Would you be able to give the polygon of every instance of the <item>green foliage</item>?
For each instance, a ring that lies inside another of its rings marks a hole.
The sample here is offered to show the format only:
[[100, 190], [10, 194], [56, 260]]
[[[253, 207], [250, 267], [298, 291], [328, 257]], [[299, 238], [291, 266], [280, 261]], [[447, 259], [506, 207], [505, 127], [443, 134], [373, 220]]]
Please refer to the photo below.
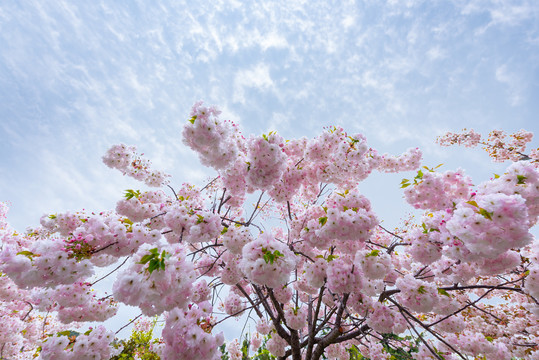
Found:
[[368, 257], [375, 257], [379, 255], [380, 251], [381, 250], [375, 250], [377, 249], [373, 250], [365, 256]]
[[125, 190], [124, 197], [128, 200], [132, 199], [133, 197], [138, 199], [140, 197], [141, 193], [139, 190], [135, 190], [129, 189], [127, 190]]
[[[270, 337], [269, 335], [266, 335], [263, 340], [262, 344], [257, 350], [256, 354], [252, 356], [249, 355], [249, 350], [250, 340], [246, 335], [242, 343], [242, 349], [241, 347], [242, 355], [242, 360], [276, 360], [276, 357], [273, 356], [266, 347], [266, 344]], [[222, 344], [219, 348], [221, 352], [221, 360], [231, 360], [226, 349], [226, 344]]]
[[326, 257], [328, 258], [326, 258], [322, 255], [318, 255], [314, 258], [320, 258], [324, 259], [328, 262], [330, 262], [339, 257], [340, 256], [336, 255], [331, 254]]
[[328, 262], [330, 262], [339, 257], [340, 256], [336, 255], [330, 254], [329, 256], [328, 254], [327, 261]]
[[230, 359], [226, 350], [226, 344], [222, 344], [219, 348], [222, 354], [221, 356], [221, 360], [228, 360]]
[[336, 194], [341, 196], [344, 197], [349, 193], [349, 190], [347, 189], [342, 193], [340, 193], [336, 192]]
[[111, 360], [134, 360], [137, 355], [137, 359], [146, 360], [160, 360], [160, 357], [154, 352], [150, 350], [150, 343], [158, 343], [158, 339], [153, 339], [153, 326], [148, 332], [137, 331], [133, 331], [130, 338], [126, 340], [120, 340], [115, 343], [115, 347], [123, 350], [118, 355], [111, 357]]
[[40, 256], [38, 255], [37, 255], [29, 251], [19, 251], [21, 252], [17, 252], [16, 255], [22, 255], [27, 257], [31, 260], [34, 260], [32, 259], [36, 256]]
[[205, 222], [204, 218], [205, 217], [199, 214], [197, 214], [197, 221], [196, 223], [197, 225], [201, 223]]
[[275, 131], [271, 131], [267, 134], [269, 135], [262, 134], [262, 136], [265, 140], [269, 142], [269, 136], [271, 136], [271, 135], [276, 133]]
[[146, 271], [150, 274], [156, 270], [165, 270], [165, 260], [170, 258], [170, 254], [164, 250], [159, 254], [158, 248], [154, 248], [149, 250], [150, 254], [144, 255], [138, 263], [141, 264], [148, 264]]
[[241, 351], [242, 349], [242, 360], [248, 360], [250, 359], [249, 354], [249, 349], [250, 341], [249, 341], [246, 336], [245, 339], [243, 341]]
[[350, 355], [350, 360], [362, 360], [366, 358], [361, 354], [356, 346], [353, 346], [347, 349]]
[[478, 208], [477, 213], [483, 216], [489, 220], [493, 220], [492, 219], [493, 212], [489, 212], [485, 209], [480, 207], [479, 206], [476, 201], [471, 200], [466, 202], [467, 203], [477, 208]]
[[[382, 334], [382, 344], [386, 353], [390, 355], [390, 360], [413, 360], [412, 354], [418, 352], [418, 347], [420, 340], [409, 336], [402, 337], [394, 334]], [[373, 360], [375, 359], [370, 359], [363, 356], [355, 345], [347, 349], [350, 354], [350, 360]], [[403, 341], [407, 341], [413, 344], [407, 351], [401, 346], [395, 348], [389, 345], [392, 340], [392, 344], [399, 343]]]
[[450, 294], [445, 290], [441, 288], [438, 288], [438, 294], [443, 295], [449, 297], [450, 297]]
[[425, 234], [429, 234], [427, 233], [435, 231], [440, 232], [438, 229], [432, 228], [427, 228], [425, 223], [422, 223], [423, 233]]
[[264, 259], [266, 263], [268, 263], [273, 264], [275, 260], [279, 258], [280, 257], [284, 257], [284, 255], [277, 250], [276, 250], [273, 252], [270, 251], [265, 248], [262, 248], [263, 256]]
[[[411, 183], [409, 179], [402, 179], [401, 184], [401, 188], [405, 188], [413, 184], [414, 185], [418, 185], [422, 180], [424, 173], [421, 169], [419, 169], [416, 176], [412, 179], [414, 183]], [[431, 168], [425, 166], [421, 167], [429, 172], [436, 172], [434, 171], [443, 165], [444, 164], [440, 164], [435, 167]]]

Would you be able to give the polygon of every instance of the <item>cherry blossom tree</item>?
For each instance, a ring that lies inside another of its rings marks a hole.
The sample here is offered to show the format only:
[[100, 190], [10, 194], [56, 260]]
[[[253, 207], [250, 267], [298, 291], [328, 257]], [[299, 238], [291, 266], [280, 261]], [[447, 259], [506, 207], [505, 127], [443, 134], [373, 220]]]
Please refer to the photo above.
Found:
[[[41, 220], [41, 226], [19, 235], [3, 226], [0, 260], [1, 281], [20, 296], [20, 307], [43, 312], [65, 324], [103, 321], [114, 315], [119, 303], [138, 307], [143, 316], [164, 318], [161, 340], [151, 343], [144, 337], [144, 350], [137, 351], [166, 359], [220, 359], [223, 350], [230, 359], [244, 359], [248, 345], [260, 355], [270, 353], [280, 359], [480, 359], [539, 359], [539, 244], [530, 232], [539, 215], [538, 151], [524, 149], [533, 135], [524, 131], [511, 135], [506, 143], [503, 132], [493, 132], [485, 142], [474, 131], [447, 135], [437, 140], [443, 145], [461, 144], [472, 145], [483, 144], [496, 161], [513, 160], [504, 173], [475, 186], [462, 169], [443, 171], [421, 165], [421, 151], [415, 147], [398, 156], [383, 154], [368, 146], [365, 135], [348, 133], [340, 127], [328, 127], [318, 137], [285, 140], [276, 132], [245, 138], [235, 123], [221, 120], [219, 110], [196, 103], [183, 130], [183, 142], [197, 153], [202, 164], [216, 170], [218, 176], [203, 187], [187, 184], [172, 187], [167, 174], [156, 170], [132, 146], [115, 145], [102, 157], [105, 164], [157, 190], [127, 190], [115, 209], [97, 214], [87, 212], [47, 214]], [[129, 342], [119, 343], [112, 331], [100, 326], [83, 334], [42, 326], [41, 336], [27, 337], [41, 359], [119, 358]], [[406, 201], [423, 215], [404, 221], [397, 229], [386, 229], [357, 185], [375, 171], [383, 173], [407, 172], [401, 184]], [[13, 331], [0, 337], [4, 357], [19, 353], [23, 324], [29, 323], [23, 312], [6, 316]], [[256, 330], [246, 338], [225, 343], [219, 324], [243, 316]], [[97, 296], [94, 285], [109, 275], [115, 278], [111, 296]], [[137, 336], [149, 336], [147, 328]], [[113, 269], [102, 277], [104, 267]], [[4, 305], [11, 298], [3, 296]]]

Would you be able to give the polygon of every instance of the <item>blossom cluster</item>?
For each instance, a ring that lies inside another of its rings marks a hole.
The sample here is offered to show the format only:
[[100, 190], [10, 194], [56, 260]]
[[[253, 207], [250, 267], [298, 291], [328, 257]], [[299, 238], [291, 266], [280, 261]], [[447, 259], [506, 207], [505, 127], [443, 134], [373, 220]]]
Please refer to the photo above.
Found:
[[117, 307], [113, 298], [98, 298], [95, 293], [91, 288], [92, 284], [88, 283], [79, 282], [74, 284], [64, 285], [59, 285], [52, 289], [37, 288], [32, 295], [36, 308], [45, 312], [55, 309], [58, 314], [58, 319], [63, 323], [68, 324], [72, 322], [102, 322], [115, 315], [117, 311]]
[[71, 284], [75, 282], [79, 279], [88, 277], [93, 274], [93, 267], [88, 260], [84, 260], [78, 261], [74, 258], [70, 258], [64, 249], [64, 242], [60, 239], [53, 238], [33, 243], [29, 250], [16, 252], [13, 246], [6, 245], [0, 253], [0, 270], [6, 274], [19, 286], [23, 288], [43, 286], [53, 287], [62, 284]]
[[336, 239], [340, 241], [345, 240], [349, 240], [361, 242], [365, 241], [370, 237], [372, 229], [378, 224], [378, 220], [371, 208], [370, 201], [356, 190], [349, 191], [345, 190], [340, 192], [336, 190], [327, 198], [327, 207], [320, 207], [316, 210], [314, 209], [305, 227], [302, 231], [302, 236], [314, 246], [323, 247], [329, 242]]
[[136, 153], [136, 147], [123, 144], [117, 144], [108, 149], [106, 153], [103, 157], [103, 161], [108, 167], [120, 170], [124, 174], [144, 182], [147, 186], [158, 187], [167, 183], [169, 175], [161, 171], [151, 169], [151, 162], [140, 155]]
[[168, 227], [175, 233], [175, 238], [168, 237], [169, 241], [175, 242], [178, 239], [191, 243], [206, 242], [210, 241], [218, 237], [222, 230], [221, 220], [218, 214], [208, 211], [196, 211], [181, 203], [176, 203], [175, 206], [169, 207], [168, 211], [164, 217], [164, 221]]
[[279, 135], [271, 132], [268, 136], [252, 137], [248, 140], [247, 145], [248, 150], [247, 157], [248, 170], [246, 180], [247, 185], [253, 189], [264, 190], [269, 190], [276, 183], [280, 180], [286, 167], [286, 155], [282, 149], [284, 139]]
[[453, 202], [462, 199], [468, 199], [470, 195], [471, 179], [463, 173], [465, 172], [460, 169], [456, 171], [447, 171], [443, 173], [433, 172], [435, 171], [420, 172], [416, 178], [419, 178], [419, 183], [407, 187], [408, 183], [403, 183], [403, 186], [407, 186], [404, 192], [405, 198], [408, 203], [419, 209], [444, 210], [452, 207]]
[[414, 170], [420, 167], [422, 157], [422, 153], [419, 148], [411, 148], [398, 156], [387, 154], [380, 155], [378, 159], [379, 163], [377, 169], [382, 172], [386, 172], [390, 173]]
[[43, 343], [40, 354], [40, 359], [47, 360], [59, 360], [84, 359], [96, 359], [105, 360], [117, 354], [117, 350], [113, 347], [112, 343], [114, 339], [114, 334], [103, 326], [99, 326], [84, 334], [78, 334], [74, 340], [68, 336], [71, 334], [65, 334], [53, 336]]
[[265, 285], [271, 288], [276, 288], [286, 284], [292, 271], [295, 267], [296, 263], [295, 256], [284, 244], [278, 241], [269, 233], [265, 233], [257, 239], [244, 246], [242, 252], [241, 269], [247, 278], [255, 284]]
[[132, 258], [129, 266], [119, 274], [113, 286], [113, 293], [116, 300], [125, 304], [139, 307], [144, 315], [151, 316], [161, 314], [165, 311], [169, 311], [175, 308], [184, 308], [189, 302], [196, 274], [192, 263], [187, 259], [184, 246], [180, 244], [174, 244], [154, 249], [154, 253], [162, 255], [159, 264], [161, 268], [150, 271], [151, 262], [144, 263], [144, 256], [152, 256], [151, 245], [142, 245]]
[[163, 359], [189, 360], [196, 359], [219, 360], [221, 357], [218, 348], [224, 341], [223, 332], [213, 336], [211, 333], [211, 325], [212, 321], [211, 316], [212, 308], [209, 303], [203, 303], [198, 305], [192, 305], [186, 311], [179, 308], [175, 308], [165, 314], [165, 326], [162, 331], [163, 339], [165, 343], [165, 347], [163, 350]]
[[229, 121], [221, 121], [219, 118], [220, 111], [214, 107], [205, 107], [202, 102], [197, 102], [192, 108], [190, 121], [184, 126], [183, 135], [183, 142], [198, 153], [202, 164], [218, 169], [225, 169], [233, 163], [238, 153], [235, 125]]
[[483, 149], [497, 162], [526, 160], [533, 164], [536, 168], [539, 167], [539, 148], [531, 149], [526, 155], [526, 147], [533, 137], [533, 133], [524, 130], [520, 130], [514, 133], [507, 135], [504, 131], [498, 130], [491, 131], [487, 139], [482, 139], [482, 136], [473, 130], [468, 130], [464, 129], [461, 133], [455, 133], [449, 132], [444, 135], [437, 138], [437, 143], [442, 146], [461, 145], [468, 147], [473, 147], [479, 144], [483, 145]]

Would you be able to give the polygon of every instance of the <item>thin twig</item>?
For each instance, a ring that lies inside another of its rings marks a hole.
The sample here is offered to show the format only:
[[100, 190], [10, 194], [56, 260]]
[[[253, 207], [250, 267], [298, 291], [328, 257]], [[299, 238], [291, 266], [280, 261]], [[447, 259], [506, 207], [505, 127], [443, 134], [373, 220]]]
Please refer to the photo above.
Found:
[[207, 188], [214, 182], [218, 179], [219, 179], [220, 176], [218, 176], [215, 178], [202, 188], [200, 191], [201, 192], [205, 190]]
[[167, 185], [172, 191], [176, 200], [179, 200], [177, 195], [174, 189], [168, 184]]
[[115, 334], [117, 334], [122, 330], [131, 324], [135, 321], [140, 317], [143, 315], [141, 314], [140, 314], [128, 323], [115, 332]]
[[104, 276], [92, 283], [91, 284], [90, 286], [92, 286], [96, 284], [98, 282], [102, 280], [110, 275], [116, 271], [125, 264], [130, 257], [131, 256], [127, 256], [125, 260], [117, 267], [113, 270]]

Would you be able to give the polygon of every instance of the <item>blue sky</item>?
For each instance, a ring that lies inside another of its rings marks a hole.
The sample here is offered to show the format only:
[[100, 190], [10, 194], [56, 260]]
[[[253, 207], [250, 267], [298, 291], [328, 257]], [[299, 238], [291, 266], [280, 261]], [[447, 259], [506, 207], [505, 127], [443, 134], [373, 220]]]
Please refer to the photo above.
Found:
[[363, 132], [378, 151], [399, 153], [412, 146], [420, 146], [426, 153], [426, 163], [489, 170], [485, 156], [476, 151], [439, 149], [434, 143], [435, 137], [448, 130], [456, 131], [466, 127], [485, 132], [493, 128], [511, 131], [521, 129], [538, 130], [537, 113], [539, 106], [539, 4], [534, 1], [335, 1], [331, 2], [285, 1], [257, 2], [223, 1], [53, 1], [6, 1], [0, 3], [0, 154], [0, 199], [11, 201], [10, 222], [19, 229], [36, 222], [42, 213], [66, 210], [111, 208], [120, 192], [133, 183], [103, 166], [100, 158], [110, 144], [122, 142], [136, 145], [160, 167], [174, 175], [174, 182], [201, 181], [213, 172], [199, 166], [195, 155], [181, 143], [181, 125], [194, 102], [200, 99], [223, 108], [223, 117], [240, 122], [246, 134], [277, 130], [286, 138], [318, 135], [326, 125], [338, 124], [353, 132]]
[[[220, 1], [27, 1], [3, 0], [0, 9], [0, 200], [12, 203], [8, 219], [17, 230], [37, 224], [41, 214], [83, 209], [98, 210], [113, 208], [124, 189], [145, 187], [107, 168], [100, 159], [110, 145], [121, 142], [135, 145], [161, 169], [173, 175], [173, 186], [187, 181], [200, 184], [214, 173], [200, 165], [195, 154], [181, 143], [181, 129], [193, 103], [200, 98], [223, 109], [223, 117], [240, 123], [245, 134], [260, 134], [274, 129], [288, 139], [319, 134], [324, 126], [340, 125], [351, 132], [364, 132], [370, 144], [381, 152], [399, 153], [417, 145], [424, 150], [425, 165], [445, 164], [444, 169], [465, 168], [477, 184], [504, 166], [490, 164], [486, 155], [477, 150], [439, 148], [434, 142], [437, 135], [470, 127], [485, 134], [491, 129], [539, 131], [539, 2], [534, 0], [460, 1]], [[407, 210], [398, 185], [403, 174], [368, 179], [361, 189], [370, 197], [381, 219], [394, 227]]]

